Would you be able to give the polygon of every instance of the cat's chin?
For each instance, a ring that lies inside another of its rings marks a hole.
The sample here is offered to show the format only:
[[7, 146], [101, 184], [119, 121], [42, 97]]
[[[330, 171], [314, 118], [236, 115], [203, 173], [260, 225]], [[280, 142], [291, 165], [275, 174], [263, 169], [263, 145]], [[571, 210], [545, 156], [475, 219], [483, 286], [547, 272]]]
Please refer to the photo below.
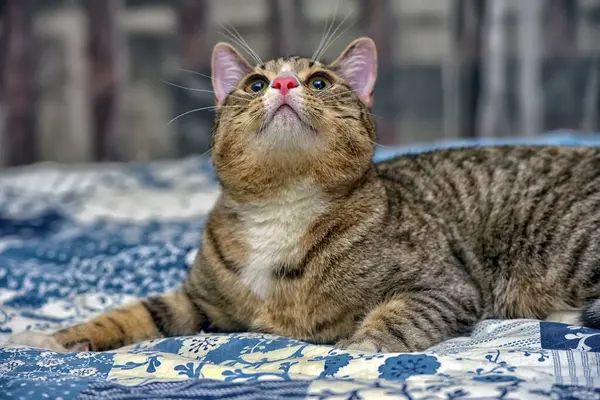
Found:
[[[317, 131], [298, 117], [292, 109], [280, 111], [281, 115], [276, 115], [259, 133], [258, 141], [261, 148], [271, 151], [296, 149], [294, 150], [307, 150], [314, 149], [319, 143]], [[295, 115], [287, 115], [292, 113]]]

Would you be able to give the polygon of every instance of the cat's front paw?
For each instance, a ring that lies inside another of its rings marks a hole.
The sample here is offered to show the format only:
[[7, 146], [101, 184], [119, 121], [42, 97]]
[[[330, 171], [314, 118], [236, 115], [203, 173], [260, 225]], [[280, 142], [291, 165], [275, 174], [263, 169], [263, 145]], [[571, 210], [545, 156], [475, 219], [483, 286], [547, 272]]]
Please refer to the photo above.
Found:
[[339, 341], [334, 347], [350, 350], [355, 350], [373, 353], [410, 352], [405, 346], [395, 339], [386, 340], [377, 338], [371, 335], [358, 333], [348, 339]]
[[66, 348], [56, 341], [56, 340], [53, 336], [45, 334], [27, 331], [15, 334], [9, 337], [7, 344], [11, 344], [22, 345], [36, 348], [40, 348], [50, 350], [56, 352], [69, 352]]
[[85, 342], [77, 343], [66, 347], [57, 341], [54, 336], [35, 332], [27, 331], [15, 334], [9, 337], [7, 344], [20, 345], [44, 349], [60, 353], [85, 351], [89, 351], [89, 343]]

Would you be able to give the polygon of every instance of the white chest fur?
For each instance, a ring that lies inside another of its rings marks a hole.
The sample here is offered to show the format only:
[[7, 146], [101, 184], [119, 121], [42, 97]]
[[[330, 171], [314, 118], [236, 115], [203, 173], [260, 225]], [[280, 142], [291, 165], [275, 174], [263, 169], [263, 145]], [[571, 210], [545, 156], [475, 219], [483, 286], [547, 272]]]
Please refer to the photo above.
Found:
[[245, 206], [239, 214], [240, 219], [247, 238], [246, 242], [249, 248], [248, 259], [241, 276], [242, 282], [246, 285], [259, 297], [266, 297], [270, 294], [273, 282], [272, 278], [273, 270], [283, 265], [293, 265], [300, 261], [300, 244], [310, 225], [325, 210], [326, 204], [324, 196], [313, 188], [299, 186], [280, 195], [275, 199], [260, 205]]

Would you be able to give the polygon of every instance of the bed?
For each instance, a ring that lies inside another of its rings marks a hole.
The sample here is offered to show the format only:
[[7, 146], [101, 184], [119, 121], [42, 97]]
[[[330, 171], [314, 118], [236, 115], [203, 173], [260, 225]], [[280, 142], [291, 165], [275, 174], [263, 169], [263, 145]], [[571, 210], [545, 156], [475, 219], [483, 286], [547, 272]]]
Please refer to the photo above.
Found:
[[[99, 313], [139, 297], [175, 289], [184, 278], [196, 252], [207, 212], [219, 193], [209, 158], [195, 157], [180, 160], [145, 164], [108, 164], [70, 167], [45, 163], [0, 173], [0, 398], [17, 399], [163, 399], [188, 398], [225, 399], [345, 399], [395, 398], [418, 399], [501, 398], [600, 398], [600, 331], [562, 324], [530, 320], [486, 320], [478, 325], [471, 336], [450, 340], [419, 354], [374, 354], [336, 349], [263, 334], [200, 335], [155, 340], [104, 353], [91, 352], [59, 354], [39, 349], [4, 344], [11, 333], [24, 330], [51, 331], [86, 320]], [[600, 137], [560, 132], [530, 139], [443, 142], [405, 148], [380, 148], [375, 159], [434, 148], [512, 143], [580, 145], [600, 145]]]

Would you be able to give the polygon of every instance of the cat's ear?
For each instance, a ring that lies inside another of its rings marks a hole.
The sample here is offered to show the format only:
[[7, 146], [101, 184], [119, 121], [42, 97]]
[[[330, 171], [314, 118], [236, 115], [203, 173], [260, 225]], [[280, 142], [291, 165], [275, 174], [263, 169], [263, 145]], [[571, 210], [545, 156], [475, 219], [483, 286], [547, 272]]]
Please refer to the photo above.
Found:
[[338, 72], [346, 81], [362, 101], [370, 108], [373, 102], [373, 89], [375, 84], [377, 73], [377, 53], [376, 46], [373, 40], [367, 37], [363, 37], [355, 40], [347, 46], [341, 55], [329, 66]]
[[215, 100], [217, 107], [221, 106], [227, 96], [240, 81], [243, 77], [251, 72], [252, 68], [248, 63], [230, 44], [220, 42], [216, 44], [213, 50], [211, 62], [212, 74], [212, 83], [215, 96]]

